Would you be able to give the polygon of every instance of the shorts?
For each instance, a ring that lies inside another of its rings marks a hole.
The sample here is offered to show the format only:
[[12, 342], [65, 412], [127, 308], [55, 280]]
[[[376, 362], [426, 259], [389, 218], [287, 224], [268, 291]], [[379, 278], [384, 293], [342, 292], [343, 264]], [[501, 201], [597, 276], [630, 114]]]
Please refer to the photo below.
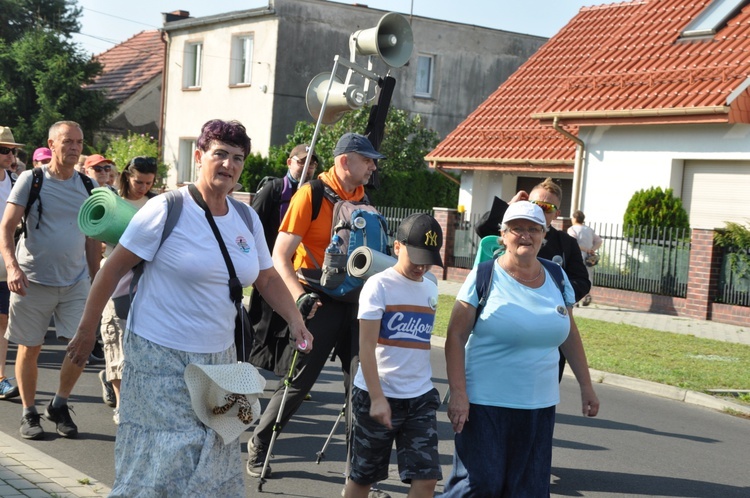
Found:
[[436, 411], [440, 404], [439, 392], [435, 388], [418, 397], [405, 399], [387, 398], [391, 408], [391, 430], [369, 417], [370, 397], [367, 391], [354, 387], [352, 393], [352, 404], [355, 419], [350, 479], [361, 485], [371, 484], [387, 479], [391, 452], [394, 441], [396, 445], [400, 481], [409, 484], [413, 480], [441, 480], [442, 474], [439, 459]]
[[100, 329], [106, 365], [106, 377], [108, 381], [122, 379], [122, 373], [124, 357], [123, 342], [123, 336], [126, 324], [126, 320], [119, 318], [116, 314], [114, 300], [108, 300], [102, 313]]
[[13, 343], [30, 347], [39, 346], [43, 344], [50, 320], [54, 316], [57, 339], [69, 340], [74, 336], [79, 324], [90, 288], [89, 278], [84, 278], [70, 286], [48, 286], [31, 282], [26, 290], [26, 297], [15, 293], [11, 293], [8, 328], [5, 337]]
[[0, 315], [8, 315], [9, 311], [10, 292], [8, 288], [7, 281], [2, 281], [0, 284]]

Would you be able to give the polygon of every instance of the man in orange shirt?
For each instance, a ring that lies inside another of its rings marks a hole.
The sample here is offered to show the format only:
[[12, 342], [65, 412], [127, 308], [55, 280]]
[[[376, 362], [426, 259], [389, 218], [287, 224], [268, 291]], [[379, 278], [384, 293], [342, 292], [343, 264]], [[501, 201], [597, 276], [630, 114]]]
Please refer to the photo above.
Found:
[[[333, 204], [327, 197], [323, 199], [318, 216], [313, 220], [313, 200], [311, 184], [307, 183], [301, 186], [290, 202], [288, 210], [281, 224], [273, 251], [274, 265], [299, 305], [313, 298], [309, 294], [315, 290], [297, 274], [298, 270], [320, 268], [324, 259], [325, 248], [331, 243]], [[297, 370], [288, 391], [281, 422], [282, 428], [297, 410], [314, 384], [332, 351], [340, 358], [345, 378], [345, 387], [349, 388], [349, 375], [352, 359], [357, 355], [358, 339], [357, 302], [339, 301], [321, 293], [307, 322], [308, 330], [315, 336], [315, 347], [310, 353], [299, 357]], [[320, 175], [319, 179], [333, 190], [342, 200], [361, 201], [365, 196], [364, 188], [377, 166], [374, 160], [386, 157], [376, 151], [365, 136], [347, 132], [339, 140], [334, 150], [334, 167]], [[264, 412], [248, 443], [247, 473], [255, 478], [260, 476], [284, 392], [284, 386], [281, 382]], [[266, 471], [266, 478], [270, 473], [270, 466]]]

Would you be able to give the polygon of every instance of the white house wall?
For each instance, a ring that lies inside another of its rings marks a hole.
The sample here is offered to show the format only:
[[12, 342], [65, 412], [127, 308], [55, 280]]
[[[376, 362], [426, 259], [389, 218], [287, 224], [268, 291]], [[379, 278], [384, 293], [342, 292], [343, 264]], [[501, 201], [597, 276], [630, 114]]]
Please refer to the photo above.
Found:
[[[270, 124], [273, 104], [273, 76], [270, 72], [275, 60], [278, 20], [269, 16], [224, 23], [221, 29], [206, 29], [196, 28], [173, 33], [170, 37], [167, 55], [167, 80], [163, 144], [164, 162], [170, 166], [168, 183], [174, 186], [176, 179], [180, 140], [197, 138], [202, 124], [211, 119], [238, 120], [245, 126], [252, 141], [253, 150], [267, 151], [270, 144]], [[241, 34], [254, 34], [252, 80], [249, 86], [230, 86], [230, 50], [232, 37]], [[184, 46], [192, 42], [203, 42], [202, 83], [200, 89], [183, 89], [183, 78]]]
[[[586, 145], [581, 201], [581, 208], [590, 222], [621, 223], [629, 200], [636, 191], [653, 187], [672, 188], [676, 196], [682, 196], [684, 162], [696, 160], [733, 161], [750, 164], [750, 125], [712, 125], [686, 125], [589, 127], [580, 129], [579, 136]], [[750, 216], [750, 210], [727, 208], [729, 220], [745, 223]]]

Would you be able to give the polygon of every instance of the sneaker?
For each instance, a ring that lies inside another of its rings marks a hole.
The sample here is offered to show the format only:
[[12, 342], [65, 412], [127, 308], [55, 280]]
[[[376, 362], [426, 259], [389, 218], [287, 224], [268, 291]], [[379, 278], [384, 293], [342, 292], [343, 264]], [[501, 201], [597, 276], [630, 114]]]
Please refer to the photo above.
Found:
[[115, 408], [113, 411], [113, 420], [115, 424], [115, 425], [119, 425], [120, 421], [119, 410], [119, 408]]
[[113, 388], [112, 383], [106, 380], [106, 370], [101, 370], [98, 375], [100, 381], [102, 385], [102, 398], [105, 404], [113, 408], [117, 405], [115, 392]]
[[[371, 487], [371, 488], [368, 494], [368, 498], [391, 498], [391, 496], [385, 492], [374, 487]], [[343, 487], [341, 493], [341, 497], [345, 496], [345, 489], [347, 488]]]
[[[260, 478], [264, 463], [266, 458], [267, 452], [266, 450], [262, 450], [253, 445], [252, 438], [247, 442], [248, 458], [246, 469], [247, 474], [253, 477]], [[270, 477], [271, 473], [271, 468], [269, 464], [266, 469], [264, 477]]]
[[31, 413], [22, 417], [20, 431], [22, 438], [36, 440], [44, 438], [44, 431], [40, 423], [41, 416], [37, 413]]
[[16, 397], [20, 394], [17, 386], [13, 386], [7, 378], [4, 378], [0, 383], [0, 399], [8, 399]]
[[70, 415], [70, 409], [68, 405], [64, 405], [59, 408], [53, 408], [51, 400], [45, 412], [45, 417], [50, 421], [56, 423], [56, 430], [59, 435], [68, 438], [75, 438], [78, 434], [78, 429], [76, 425], [73, 421]]

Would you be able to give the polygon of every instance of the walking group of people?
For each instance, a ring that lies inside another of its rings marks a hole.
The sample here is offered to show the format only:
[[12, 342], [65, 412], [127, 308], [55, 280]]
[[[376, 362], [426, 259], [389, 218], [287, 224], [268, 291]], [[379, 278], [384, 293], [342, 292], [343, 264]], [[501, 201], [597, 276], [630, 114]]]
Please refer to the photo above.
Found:
[[[283, 372], [300, 351], [287, 386], [280, 385], [266, 406], [247, 444], [246, 473], [260, 479], [271, 474], [267, 461], [274, 433], [282, 430], [302, 404], [332, 353], [340, 359], [351, 424], [347, 432], [350, 471], [343, 493], [346, 497], [387, 496], [372, 487], [387, 477], [392, 445], [396, 445], [400, 480], [410, 485], [409, 497], [433, 496], [442, 474], [438, 454], [437, 410], [441, 400], [431, 381], [430, 344], [438, 298], [437, 284], [426, 277], [432, 266], [442, 266], [443, 233], [437, 221], [426, 213], [409, 216], [395, 230], [393, 266], [369, 278], [359, 292], [342, 299], [324, 293], [306, 270], [319, 270], [332, 239], [334, 203], [328, 195], [319, 200], [309, 182], [320, 163], [304, 143], [291, 150], [286, 178], [268, 183], [256, 194], [252, 208], [229, 201], [252, 145], [242, 123], [212, 119], [202, 127], [193, 159], [199, 168], [197, 182], [179, 189], [171, 199], [150, 194], [157, 170], [153, 158], [133, 158], [120, 175], [119, 195], [138, 209], [116, 246], [106, 246], [103, 265], [101, 244], [70, 228], [88, 194], [87, 178], [75, 171], [83, 147], [83, 132], [75, 122], [63, 121], [50, 127], [50, 156], [35, 201], [29, 202], [35, 176], [24, 172], [9, 190], [0, 229], [0, 251], [5, 262], [10, 307], [3, 309], [0, 283], [0, 328], [8, 317], [6, 338], [17, 345], [16, 376], [23, 406], [21, 436], [35, 440], [44, 436], [36, 406], [36, 362], [53, 314], [58, 338], [68, 341], [57, 390], [44, 413], [64, 438], [78, 435], [66, 403], [101, 332], [106, 361], [102, 382], [114, 395], [116, 477], [111, 496], [245, 496], [239, 438], [228, 441], [198, 417], [185, 374], [188, 365], [231, 365], [237, 362], [235, 335], [237, 309], [230, 293], [233, 273], [243, 288], [253, 287], [250, 317], [256, 332], [256, 345], [249, 358], [262, 368]], [[581, 387], [582, 414], [594, 417], [599, 410], [572, 306], [590, 292], [591, 283], [575, 239], [551, 227], [563, 197], [558, 185], [548, 179], [527, 193], [519, 192], [508, 205], [498, 198], [476, 232], [500, 238], [506, 251], [494, 261], [487, 290], [475, 269], [466, 278], [451, 314], [445, 350], [450, 391], [448, 414], [456, 435], [453, 467], [442, 496], [548, 496], [555, 408], [559, 401], [559, 381], [566, 357]], [[383, 157], [362, 134], [346, 133], [336, 142], [332, 167], [317, 177], [339, 201], [367, 203], [365, 187]], [[8, 156], [18, 145], [4, 128], [0, 137], [0, 197], [5, 190]], [[86, 162], [97, 185], [106, 184], [115, 164], [101, 156], [90, 156]], [[558, 279], [537, 258], [558, 259], [564, 270]], [[0, 399], [5, 380], [3, 343], [0, 339]], [[14, 230], [23, 218], [26, 232], [15, 246]], [[131, 284], [133, 267], [143, 268], [136, 287]], [[182, 209], [173, 217], [175, 196]]]

